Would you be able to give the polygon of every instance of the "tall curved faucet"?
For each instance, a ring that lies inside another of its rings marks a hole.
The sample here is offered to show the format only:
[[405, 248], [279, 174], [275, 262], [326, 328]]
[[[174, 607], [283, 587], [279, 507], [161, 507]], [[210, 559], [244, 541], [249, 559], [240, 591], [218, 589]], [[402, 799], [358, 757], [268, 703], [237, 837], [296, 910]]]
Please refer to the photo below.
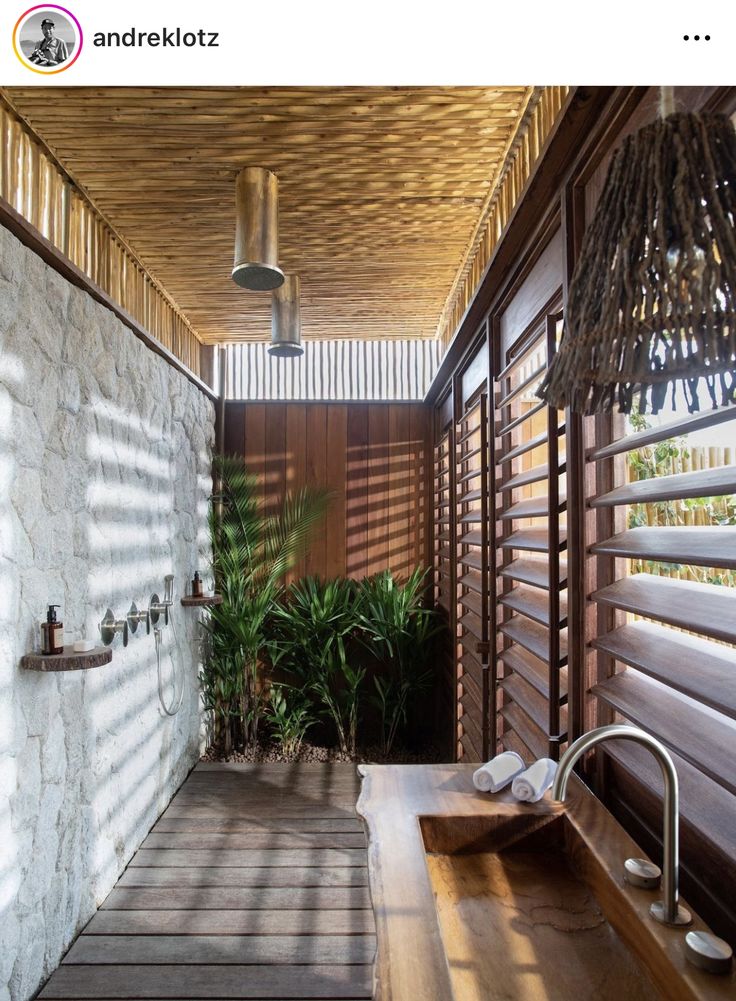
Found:
[[553, 785], [552, 795], [554, 800], [561, 802], [565, 799], [568, 778], [577, 759], [597, 744], [610, 739], [625, 739], [632, 740], [646, 747], [654, 754], [660, 765], [664, 781], [663, 862], [663, 900], [652, 904], [650, 911], [652, 917], [663, 923], [673, 925], [686, 925], [691, 923], [692, 919], [688, 911], [678, 903], [679, 841], [679, 803], [678, 780], [674, 764], [667, 750], [657, 739], [640, 729], [622, 724], [610, 724], [593, 730], [583, 735], [570, 745], [560, 760]]

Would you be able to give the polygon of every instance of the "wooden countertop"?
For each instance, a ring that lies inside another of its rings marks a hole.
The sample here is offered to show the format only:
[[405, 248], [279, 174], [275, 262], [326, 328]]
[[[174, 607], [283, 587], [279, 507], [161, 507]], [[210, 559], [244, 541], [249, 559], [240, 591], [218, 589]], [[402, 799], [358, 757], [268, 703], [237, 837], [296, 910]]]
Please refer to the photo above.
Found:
[[437, 765], [360, 765], [363, 786], [356, 810], [366, 824], [369, 841], [369, 877], [377, 931], [377, 950], [374, 997], [379, 1001], [453, 1001], [454, 996], [428, 866], [419, 818], [436, 817], [475, 818], [488, 818], [489, 814], [525, 817], [564, 812], [584, 848], [574, 857], [617, 930], [635, 928], [636, 933], [627, 943], [631, 951], [647, 959], [647, 966], [656, 968], [658, 981], [667, 983], [667, 1001], [710, 1001], [734, 997], [735, 975], [719, 977], [699, 971], [684, 959], [684, 935], [691, 929], [708, 929], [696, 913], [689, 929], [671, 929], [649, 918], [649, 906], [656, 897], [650, 892], [631, 887], [623, 881], [623, 861], [628, 857], [646, 857], [642, 851], [576, 776], [571, 777], [566, 804], [553, 804], [549, 794], [538, 804], [519, 804], [507, 790], [493, 796], [477, 792], [472, 785], [473, 765]]

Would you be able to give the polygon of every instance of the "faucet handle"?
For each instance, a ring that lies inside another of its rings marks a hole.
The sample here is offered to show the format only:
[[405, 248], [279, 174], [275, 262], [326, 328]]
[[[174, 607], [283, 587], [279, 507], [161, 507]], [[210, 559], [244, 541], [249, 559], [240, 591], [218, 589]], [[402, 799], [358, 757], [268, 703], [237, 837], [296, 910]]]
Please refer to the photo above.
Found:
[[159, 616], [163, 614], [165, 624], [168, 625], [169, 619], [169, 609], [170, 605], [165, 601], [161, 601], [157, 593], [151, 595], [149, 603], [149, 619], [150, 623], [156, 626], [159, 620]]
[[107, 646], [111, 645], [118, 633], [122, 635], [123, 642], [123, 646], [127, 648], [128, 642], [128, 622], [127, 618], [117, 620], [112, 610], [108, 608], [104, 617], [99, 624], [99, 628], [103, 643]]
[[150, 613], [147, 609], [142, 611], [138, 609], [135, 602], [133, 601], [128, 612], [126, 617], [128, 621], [130, 631], [135, 633], [139, 623], [145, 623], [147, 633], [150, 634]]
[[645, 859], [637, 858], [627, 858], [624, 863], [624, 878], [626, 882], [633, 886], [645, 889], [657, 889], [660, 885], [662, 873], [660, 868], [655, 864]]
[[701, 969], [718, 974], [727, 974], [731, 971], [733, 955], [733, 951], [727, 942], [706, 931], [690, 931], [685, 938], [685, 954], [688, 961]]

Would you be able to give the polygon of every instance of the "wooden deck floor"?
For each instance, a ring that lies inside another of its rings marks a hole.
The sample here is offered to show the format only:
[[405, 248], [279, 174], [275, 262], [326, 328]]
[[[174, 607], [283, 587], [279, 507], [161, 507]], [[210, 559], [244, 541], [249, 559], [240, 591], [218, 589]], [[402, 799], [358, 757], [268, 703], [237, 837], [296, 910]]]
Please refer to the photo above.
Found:
[[40, 994], [41, 999], [369, 999], [371, 995], [375, 932], [367, 885], [366, 835], [354, 812], [360, 785], [354, 765], [198, 765], [139, 849], [118, 883]]

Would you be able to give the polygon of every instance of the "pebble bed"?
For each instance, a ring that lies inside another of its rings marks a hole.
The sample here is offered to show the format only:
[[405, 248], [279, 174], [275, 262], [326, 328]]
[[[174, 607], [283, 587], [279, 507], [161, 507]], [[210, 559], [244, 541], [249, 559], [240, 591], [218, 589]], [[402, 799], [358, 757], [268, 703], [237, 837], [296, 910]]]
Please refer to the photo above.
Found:
[[419, 751], [396, 749], [387, 758], [378, 747], [361, 748], [355, 758], [337, 748], [314, 745], [305, 742], [297, 756], [288, 758], [278, 745], [248, 747], [232, 753], [226, 757], [213, 747], [208, 747], [201, 759], [203, 762], [262, 763], [295, 762], [312, 763], [335, 763], [344, 762], [377, 763], [435, 763], [443, 760], [440, 747], [431, 744]]

